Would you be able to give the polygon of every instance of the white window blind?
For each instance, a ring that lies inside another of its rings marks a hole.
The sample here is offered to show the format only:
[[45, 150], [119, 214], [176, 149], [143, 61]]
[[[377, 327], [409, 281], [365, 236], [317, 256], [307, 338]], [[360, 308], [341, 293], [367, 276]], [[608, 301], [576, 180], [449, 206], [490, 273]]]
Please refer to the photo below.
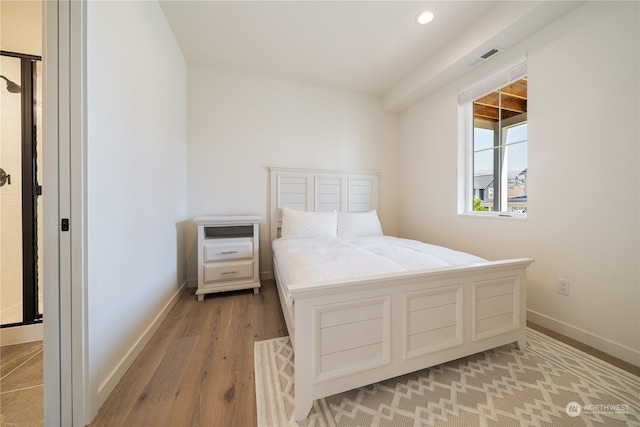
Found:
[[527, 74], [527, 59], [524, 57], [519, 60], [499, 69], [495, 70], [488, 74], [459, 89], [458, 94], [459, 106], [473, 101], [525, 77]]

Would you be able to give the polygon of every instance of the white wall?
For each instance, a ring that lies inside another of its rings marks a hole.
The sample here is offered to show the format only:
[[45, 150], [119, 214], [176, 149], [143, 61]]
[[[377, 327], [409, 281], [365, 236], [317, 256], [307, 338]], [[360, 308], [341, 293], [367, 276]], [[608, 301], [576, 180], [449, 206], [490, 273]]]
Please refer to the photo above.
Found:
[[91, 384], [98, 387], [99, 405], [103, 402], [142, 346], [157, 317], [173, 299], [185, 280], [186, 156], [186, 63], [157, 2], [89, 2], [87, 8], [88, 174], [88, 302], [89, 324], [88, 335]]
[[[380, 172], [380, 217], [385, 233], [394, 234], [398, 232], [396, 179], [397, 169], [397, 115], [383, 112], [381, 98], [317, 86], [211, 68], [206, 68], [189, 64], [188, 69], [188, 213], [190, 218], [213, 214], [261, 214], [261, 272], [271, 272], [268, 218], [269, 166], [308, 168], [373, 170]], [[189, 265], [188, 279], [196, 279], [196, 239], [195, 226], [191, 225], [188, 233]]]
[[[528, 306], [530, 319], [640, 366], [640, 316], [639, 155], [640, 80], [639, 5], [635, 2], [590, 2], [406, 111], [400, 117], [400, 182], [402, 186], [400, 221], [402, 234], [471, 252], [490, 259], [528, 256], [536, 259], [529, 271]], [[527, 221], [459, 217], [456, 212], [457, 158], [457, 90], [472, 78], [524, 53], [528, 53], [529, 101], [529, 212]], [[568, 297], [556, 293], [556, 281], [559, 276], [571, 280], [571, 293]]]

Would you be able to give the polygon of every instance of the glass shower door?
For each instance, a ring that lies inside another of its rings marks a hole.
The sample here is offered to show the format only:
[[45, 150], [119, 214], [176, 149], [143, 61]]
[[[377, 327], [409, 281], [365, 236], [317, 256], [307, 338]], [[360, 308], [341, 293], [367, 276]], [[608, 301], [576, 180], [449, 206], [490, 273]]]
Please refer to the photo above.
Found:
[[41, 150], [42, 142], [38, 132], [42, 114], [41, 62], [39, 57], [2, 51], [0, 58], [0, 327], [40, 322], [42, 310], [41, 261], [42, 233], [38, 225], [43, 214], [39, 201], [41, 171], [38, 154]]
[[0, 56], [0, 117], [0, 185], [0, 324], [4, 325], [24, 322], [22, 304], [23, 296], [22, 217], [22, 126], [21, 77], [21, 59], [13, 57]]

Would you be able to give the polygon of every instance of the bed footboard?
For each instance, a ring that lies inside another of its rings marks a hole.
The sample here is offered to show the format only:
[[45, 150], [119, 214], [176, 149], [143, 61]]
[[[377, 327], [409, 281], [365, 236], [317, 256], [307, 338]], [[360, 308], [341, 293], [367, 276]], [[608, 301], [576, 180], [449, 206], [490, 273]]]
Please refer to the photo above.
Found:
[[300, 420], [306, 418], [314, 400], [442, 363], [509, 343], [515, 343], [522, 349], [526, 344], [526, 270], [532, 259], [515, 259], [391, 276], [383, 276], [346, 283], [326, 283], [311, 287], [289, 287], [295, 301], [294, 319], [295, 391], [295, 419]]

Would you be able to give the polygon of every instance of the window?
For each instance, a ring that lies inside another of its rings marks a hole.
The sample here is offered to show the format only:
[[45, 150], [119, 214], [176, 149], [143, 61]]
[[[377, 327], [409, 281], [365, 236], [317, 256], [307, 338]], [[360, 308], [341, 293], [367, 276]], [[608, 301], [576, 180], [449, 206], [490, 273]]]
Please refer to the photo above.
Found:
[[528, 141], [526, 60], [521, 60], [473, 82], [460, 90], [459, 95], [461, 132], [460, 137], [458, 212], [462, 214], [519, 217], [526, 217], [527, 209], [527, 149]]

